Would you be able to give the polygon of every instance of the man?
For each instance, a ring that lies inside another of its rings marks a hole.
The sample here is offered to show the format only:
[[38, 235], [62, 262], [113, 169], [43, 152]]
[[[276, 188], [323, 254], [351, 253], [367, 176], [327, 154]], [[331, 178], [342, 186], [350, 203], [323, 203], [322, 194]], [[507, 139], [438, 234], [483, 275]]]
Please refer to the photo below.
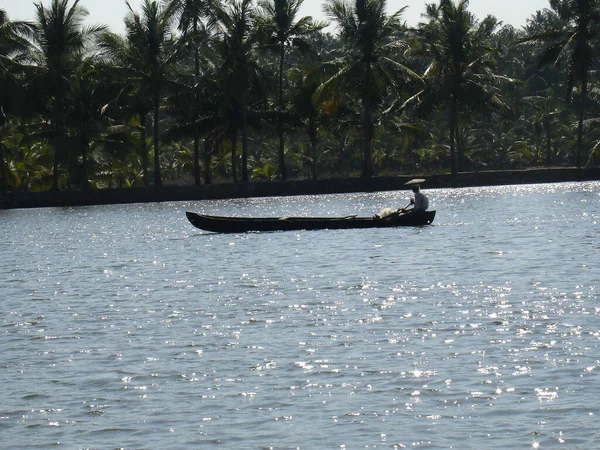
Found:
[[415, 195], [415, 199], [411, 199], [411, 204], [413, 204], [413, 212], [417, 213], [421, 212], [425, 212], [429, 207], [429, 203], [428, 198], [420, 191], [420, 187], [418, 184], [411, 187]]
[[428, 209], [429, 205], [428, 199], [420, 190], [420, 183], [426, 181], [423, 179], [414, 179], [404, 184], [411, 186], [412, 190], [415, 195], [415, 197], [410, 200], [410, 205], [414, 205], [412, 209], [401, 208], [400, 212], [413, 213], [420, 213], [424, 212]]

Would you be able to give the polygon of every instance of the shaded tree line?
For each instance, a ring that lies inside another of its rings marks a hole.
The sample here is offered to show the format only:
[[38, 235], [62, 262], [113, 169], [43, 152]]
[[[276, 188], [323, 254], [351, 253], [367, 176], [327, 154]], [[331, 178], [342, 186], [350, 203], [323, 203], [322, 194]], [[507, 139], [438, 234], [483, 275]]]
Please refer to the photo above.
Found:
[[301, 0], [143, 0], [138, 11], [128, 4], [123, 33], [114, 33], [102, 25], [87, 25], [87, 13], [78, 0], [49, 0], [35, 4], [37, 14], [31, 22], [13, 21], [0, 9], [0, 190], [28, 191], [206, 183], [364, 176], [382, 174], [450, 172], [454, 178], [460, 171], [564, 165], [597, 165], [600, 158], [597, 105], [600, 22], [600, 0], [550, 0], [546, 9], [533, 12], [522, 30], [500, 23], [493, 15], [480, 19], [470, 13], [468, 0], [429, 2], [419, 24], [410, 28], [402, 19], [403, 9], [388, 15], [384, 0], [324, 0], [323, 7], [328, 23], [300, 16]]

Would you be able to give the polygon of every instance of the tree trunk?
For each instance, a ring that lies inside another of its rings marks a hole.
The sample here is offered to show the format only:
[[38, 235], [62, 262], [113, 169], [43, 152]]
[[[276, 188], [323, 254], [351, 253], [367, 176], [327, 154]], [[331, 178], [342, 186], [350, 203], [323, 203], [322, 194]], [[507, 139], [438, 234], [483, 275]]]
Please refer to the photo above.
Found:
[[61, 138], [64, 134], [64, 128], [63, 99], [64, 95], [62, 89], [59, 87], [56, 92], [56, 98], [53, 106], [55, 109], [52, 119], [53, 123], [53, 135], [52, 139], [53, 157], [53, 166], [52, 189], [54, 191], [59, 191], [59, 176], [58, 165], [59, 141], [62, 145], [62, 139], [59, 139], [59, 132]]
[[52, 186], [52, 190], [54, 191], [58, 191], [59, 189], [58, 178], [59, 180], [58, 167], [58, 146], [56, 136], [53, 140], [53, 146], [52, 144], [53, 152], [53, 167]]
[[578, 170], [582, 168], [581, 160], [583, 148], [583, 125], [585, 114], [585, 104], [587, 95], [588, 85], [587, 80], [588, 76], [587, 72], [587, 68], [585, 68], [582, 73], [582, 82], [580, 99], [579, 106], [578, 130], [577, 137], [576, 160], [576, 166]]
[[237, 129], [235, 128], [234, 127], [233, 132], [231, 138], [231, 163], [232, 175], [233, 183], [237, 183], [237, 172], [236, 168], [237, 164], [237, 157], [236, 153], [237, 141]]
[[284, 107], [283, 102], [283, 74], [284, 70], [285, 48], [283, 42], [280, 45], [279, 71], [278, 78], [278, 124], [279, 146], [278, 151], [280, 175], [283, 181], [287, 180], [287, 176], [285, 164], [285, 148], [284, 141], [283, 118]]
[[4, 146], [0, 142], [0, 193], [4, 193], [8, 191], [7, 172], [4, 151]]
[[459, 127], [457, 122], [455, 129], [456, 152], [457, 158], [457, 172], [462, 172], [464, 165], [464, 144], [462, 140]]
[[374, 173], [372, 157], [372, 143], [371, 120], [371, 115], [370, 110], [367, 106], [363, 113], [363, 177], [372, 177]]
[[453, 95], [452, 97], [450, 110], [449, 115], [450, 144], [451, 174], [451, 178], [452, 186], [456, 186], [458, 168], [457, 166], [457, 162], [455, 144], [455, 135], [457, 119], [458, 114], [456, 97]]
[[[8, 191], [7, 172], [5, 160], [4, 147], [1, 141], [0, 144], [0, 193], [4, 193]], [[7, 118], [1, 105], [0, 108], [0, 130], [4, 132], [3, 127], [6, 122], [7, 122]]]
[[160, 161], [159, 136], [159, 124], [160, 116], [159, 101], [158, 96], [155, 95], [153, 109], [154, 107], [154, 121], [153, 125], [154, 141], [154, 184], [158, 189], [162, 184]]
[[546, 137], [546, 160], [547, 166], [551, 166], [553, 161], [552, 150], [551, 146], [550, 123], [549, 115], [547, 113], [544, 118], [545, 119]]
[[200, 162], [199, 141], [200, 139], [197, 133], [194, 137], [194, 167], [195, 185], [200, 185], [201, 183], [200, 170]]
[[370, 67], [367, 66], [365, 70], [365, 82], [363, 88], [363, 118], [362, 122], [363, 128], [363, 177], [372, 177], [374, 174], [372, 156], [372, 117], [369, 90], [370, 82]]
[[249, 181], [248, 166], [248, 150], [247, 127], [247, 109], [245, 105], [242, 108], [242, 127], [241, 131], [242, 137], [242, 160], [241, 175], [242, 181], [247, 182]]
[[91, 190], [90, 189], [88, 171], [88, 155], [90, 144], [87, 139], [84, 139], [82, 143], [82, 165], [81, 182], [81, 186], [82, 190], [87, 191]]
[[146, 113], [141, 113], [140, 116], [140, 149], [142, 161], [143, 183], [145, 187], [149, 187], [148, 157], [148, 149], [146, 144], [147, 132], [146, 124], [147, 120]]
[[212, 160], [211, 144], [216, 145], [210, 141], [208, 137], [205, 137], [204, 142], [204, 164], [205, 184], [208, 185], [212, 183], [211, 177], [212, 173], [211, 169], [212, 163], [211, 158]]
[[[200, 185], [201, 183], [199, 155], [199, 145], [200, 137], [199, 133], [195, 128], [194, 135], [194, 169], [195, 185]], [[200, 65], [198, 44], [194, 43], [194, 52], [195, 80], [197, 85], [200, 75]], [[199, 114], [198, 113], [198, 108], [196, 99], [194, 98], [193, 120], [196, 128]], [[198, 19], [194, 16], [193, 23], [193, 30], [195, 35], [198, 33]]]
[[312, 113], [309, 119], [309, 126], [310, 148], [311, 158], [312, 162], [311, 167], [311, 171], [312, 179], [317, 181], [318, 177], [317, 152], [317, 132], [316, 121]]

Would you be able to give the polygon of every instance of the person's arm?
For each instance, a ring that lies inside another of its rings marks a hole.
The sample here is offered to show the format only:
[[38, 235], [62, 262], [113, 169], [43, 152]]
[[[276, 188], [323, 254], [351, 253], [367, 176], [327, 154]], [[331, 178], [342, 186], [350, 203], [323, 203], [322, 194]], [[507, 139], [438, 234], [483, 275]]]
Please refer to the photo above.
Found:
[[[402, 213], [408, 212], [412, 210], [413, 209], [409, 209], [408, 206], [403, 208], [398, 208], [397, 212]], [[409, 205], [414, 205], [415, 203], [415, 199], [411, 197]]]

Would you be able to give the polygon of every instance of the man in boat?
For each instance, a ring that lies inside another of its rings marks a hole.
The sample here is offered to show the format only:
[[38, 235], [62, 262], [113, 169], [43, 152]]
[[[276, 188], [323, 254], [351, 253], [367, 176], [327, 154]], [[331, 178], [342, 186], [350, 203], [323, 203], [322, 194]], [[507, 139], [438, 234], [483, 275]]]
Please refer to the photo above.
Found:
[[398, 210], [398, 212], [416, 214], [425, 212], [429, 206], [429, 202], [427, 196], [420, 191], [420, 183], [424, 182], [424, 179], [413, 179], [404, 184], [411, 186], [414, 196], [410, 201], [410, 205], [414, 205], [412, 209], [406, 208], [402, 208]]
[[[401, 214], [419, 214], [427, 211], [429, 204], [428, 198], [420, 191], [420, 183], [424, 182], [424, 179], [414, 179], [409, 181], [404, 185], [410, 185], [415, 195], [410, 201], [409, 206], [395, 210], [391, 208], [385, 208], [373, 216], [374, 219], [384, 219]], [[408, 208], [411, 204], [414, 208]]]

